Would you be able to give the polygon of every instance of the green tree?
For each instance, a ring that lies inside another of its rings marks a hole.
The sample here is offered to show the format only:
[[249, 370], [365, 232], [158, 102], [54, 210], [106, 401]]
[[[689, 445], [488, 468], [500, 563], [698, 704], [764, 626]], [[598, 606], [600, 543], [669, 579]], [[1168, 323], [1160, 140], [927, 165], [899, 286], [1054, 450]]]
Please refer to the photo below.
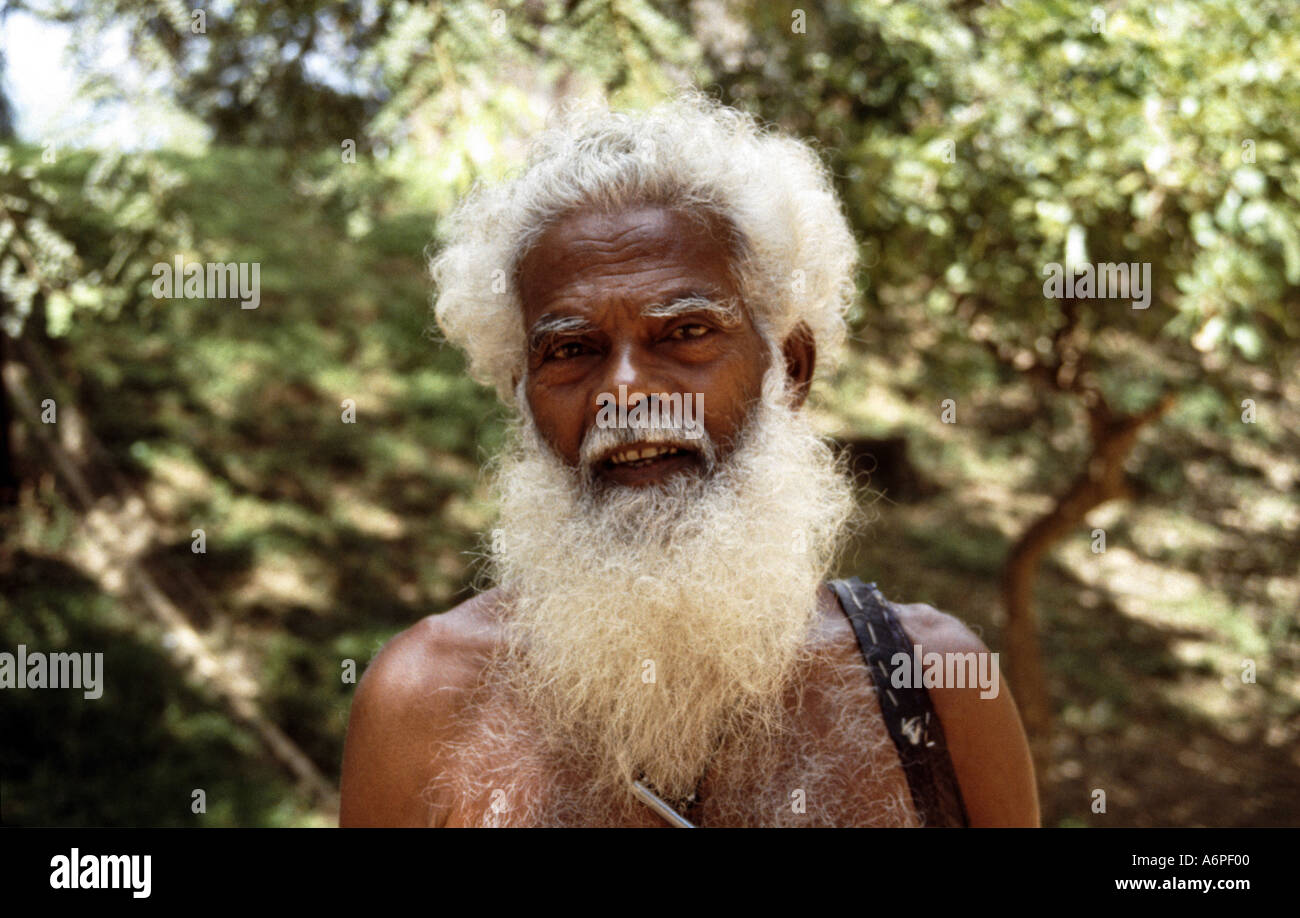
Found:
[[[1010, 649], [1022, 710], [1033, 733], [1045, 734], [1051, 713], [1031, 598], [1038, 562], [1099, 503], [1133, 494], [1133, 469], [1125, 467], [1139, 435], [1183, 398], [1212, 399], [1213, 413], [1181, 417], [1184, 427], [1238, 425], [1242, 399], [1266, 394], [1242, 388], [1242, 364], [1268, 370], [1268, 379], [1294, 372], [1300, 329], [1300, 174], [1296, 159], [1300, 82], [1300, 9], [1288, 2], [1142, 2], [1101, 6], [1088, 2], [1025, 2], [980, 6], [932, 0], [908, 4], [814, 4], [803, 33], [792, 31], [794, 12], [758, 3], [736, 5], [735, 19], [750, 30], [739, 67], [708, 55], [722, 93], [825, 142], [867, 253], [865, 326], [919, 303], [941, 335], [933, 354], [961, 355], [933, 361], [932, 391], [962, 401], [991, 370], [1000, 387], [1028, 387], [1046, 410], [1035, 414], [1087, 446], [1044, 453], [1036, 479], [1054, 493], [1052, 509], [1030, 523], [1009, 551], [1002, 577]], [[1149, 264], [1153, 288], [1148, 308], [1133, 309], [1126, 300], [1046, 297], [1044, 269], [1066, 261]], [[990, 364], [983, 375], [960, 369], [978, 365], [980, 350]], [[1279, 436], [1265, 425], [1241, 436]], [[1053, 471], [1065, 461], [1077, 470], [1065, 477]]]
[[245, 0], [191, 7], [176, 0], [7, 0], [4, 9], [25, 11], [45, 20], [74, 25], [71, 37], [85, 96], [103, 100], [122, 99], [121, 75], [99, 63], [109, 39], [124, 34], [132, 66], [149, 79], [163, 82], [172, 101], [210, 126], [218, 143], [305, 150], [355, 137], [380, 105], [378, 80], [359, 66], [360, 55], [389, 28], [392, 11], [400, 6], [354, 0], [333, 3], [322, 0], [282, 4]]

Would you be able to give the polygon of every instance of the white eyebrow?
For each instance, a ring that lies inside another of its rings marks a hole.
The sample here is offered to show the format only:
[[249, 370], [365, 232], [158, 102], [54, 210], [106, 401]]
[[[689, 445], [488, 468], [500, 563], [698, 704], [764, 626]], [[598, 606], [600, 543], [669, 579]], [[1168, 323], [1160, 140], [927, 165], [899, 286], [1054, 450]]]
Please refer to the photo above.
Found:
[[699, 312], [711, 313], [716, 320], [726, 326], [734, 326], [740, 324], [741, 316], [739, 302], [733, 298], [721, 300], [699, 295], [691, 295], [675, 299], [663, 304], [650, 304], [642, 310], [642, 316], [656, 318], [669, 318]]
[[594, 328], [587, 319], [577, 316], [561, 316], [547, 315], [538, 320], [529, 331], [529, 340], [531, 345], [535, 346], [537, 342], [551, 335], [577, 331], [588, 331]]

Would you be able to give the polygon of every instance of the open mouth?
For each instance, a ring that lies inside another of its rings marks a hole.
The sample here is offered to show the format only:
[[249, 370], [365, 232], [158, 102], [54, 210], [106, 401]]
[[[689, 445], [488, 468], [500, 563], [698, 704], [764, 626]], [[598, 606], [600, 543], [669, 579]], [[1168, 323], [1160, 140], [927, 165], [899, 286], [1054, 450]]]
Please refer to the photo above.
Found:
[[595, 463], [595, 469], [604, 477], [621, 484], [633, 485], [653, 482], [676, 472], [698, 464], [700, 453], [693, 447], [678, 443], [647, 443], [643, 442], [624, 445], [612, 449], [601, 459]]
[[681, 447], [669, 445], [634, 446], [621, 449], [606, 457], [604, 463], [607, 467], [622, 466], [633, 468], [643, 467], [652, 463], [659, 458], [669, 458], [691, 452]]

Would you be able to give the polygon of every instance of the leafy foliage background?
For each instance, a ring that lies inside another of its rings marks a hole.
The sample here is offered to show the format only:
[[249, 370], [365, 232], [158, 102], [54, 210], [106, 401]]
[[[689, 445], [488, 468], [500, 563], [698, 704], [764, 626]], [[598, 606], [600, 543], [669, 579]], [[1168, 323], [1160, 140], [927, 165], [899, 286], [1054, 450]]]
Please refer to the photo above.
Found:
[[[16, 403], [10, 430], [14, 475], [0, 520], [0, 648], [106, 650], [107, 690], [97, 703], [68, 692], [4, 692], [0, 820], [31, 825], [330, 824], [334, 800], [267, 746], [265, 723], [282, 732], [326, 784], [336, 781], [352, 686], [339, 678], [345, 659], [362, 667], [394, 633], [471, 595], [475, 553], [491, 520], [479, 469], [500, 441], [503, 412], [430, 333], [422, 253], [449, 207], [476, 181], [504, 177], [556, 101], [593, 92], [638, 107], [691, 82], [816, 143], [830, 164], [864, 250], [851, 359], [814, 399], [827, 431], [847, 441], [903, 439], [907, 450], [862, 489], [871, 525], [843, 562], [904, 602], [928, 602], [972, 622], [994, 649], [1006, 649], [999, 579], [1016, 542], [1091, 460], [1090, 397], [1124, 416], [1171, 395], [1174, 407], [1147, 427], [1123, 462], [1129, 494], [1096, 507], [1045, 558], [1034, 595], [1052, 718], [1042, 783], [1046, 825], [1294, 825], [1300, 815], [1300, 621], [1300, 386], [1296, 343], [1300, 333], [1300, 12], [1292, 2], [882, 2], [806, 3], [604, 0], [437, 4], [226, 1], [195, 12], [179, 2], [24, 0], [3, 10], [71, 24], [77, 71], [100, 119], [165, 114], [173, 138], [122, 151], [13, 135], [7, 100], [0, 113], [0, 276], [7, 379], [60, 406], [55, 448]], [[1045, 300], [1041, 267], [1066, 260], [1150, 262], [1156, 289], [1148, 311], [1110, 300]], [[151, 268], [175, 258], [261, 263], [262, 305], [152, 298]], [[149, 613], [140, 570], [179, 610], [185, 629]], [[99, 52], [114, 39], [129, 44], [133, 74], [103, 68]], [[70, 488], [50, 449], [72, 456], [87, 488]], [[340, 423], [341, 400], [356, 400], [358, 424]], [[957, 402], [958, 424], [940, 423], [940, 402]], [[1093, 789], [1107, 789], [1108, 812], [1091, 812]], [[191, 812], [192, 789], [206, 789], [207, 813]], [[207, 553], [190, 552], [194, 528], [206, 530]], [[1091, 551], [1095, 527], [1106, 529], [1107, 552]], [[1254, 400], [1257, 423], [1242, 423], [1243, 399]], [[1243, 660], [1255, 662], [1257, 682], [1242, 682]]]

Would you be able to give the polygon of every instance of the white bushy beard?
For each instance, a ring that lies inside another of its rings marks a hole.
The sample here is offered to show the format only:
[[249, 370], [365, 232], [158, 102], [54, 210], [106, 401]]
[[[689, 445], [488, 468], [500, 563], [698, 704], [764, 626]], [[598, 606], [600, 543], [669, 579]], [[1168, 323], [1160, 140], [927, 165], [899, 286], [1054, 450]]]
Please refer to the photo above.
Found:
[[590, 488], [590, 479], [565, 464], [541, 441], [527, 413], [496, 473], [501, 518], [490, 570], [507, 599], [507, 640], [497, 676], [531, 718], [543, 743], [579, 769], [594, 796], [618, 793], [637, 775], [672, 801], [689, 796], [723, 740], [732, 754], [769, 743], [785, 729], [783, 697], [798, 666], [807, 661], [810, 631], [818, 617], [817, 593], [841, 544], [854, 504], [850, 480], [827, 445], [789, 403], [781, 360], [775, 360], [736, 448], [708, 475], [678, 474], [660, 486]]

